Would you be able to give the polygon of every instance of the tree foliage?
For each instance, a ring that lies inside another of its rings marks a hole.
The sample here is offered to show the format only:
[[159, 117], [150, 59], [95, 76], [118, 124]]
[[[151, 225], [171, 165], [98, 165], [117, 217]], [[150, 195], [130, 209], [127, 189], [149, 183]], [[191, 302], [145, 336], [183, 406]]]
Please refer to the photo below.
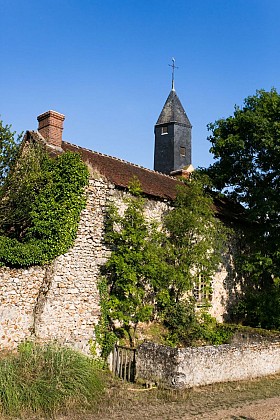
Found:
[[175, 200], [173, 209], [167, 214], [164, 220], [164, 227], [167, 233], [166, 240], [166, 255], [168, 266], [169, 286], [170, 292], [174, 297], [175, 302], [179, 301], [187, 291], [191, 290], [196, 283], [198, 278], [203, 278], [204, 282], [209, 284], [221, 260], [221, 255], [224, 248], [226, 237], [226, 230], [222, 223], [215, 215], [213, 200], [207, 191], [208, 178], [197, 173], [190, 179], [185, 181], [184, 185], [178, 187], [178, 192]]
[[256, 94], [245, 99], [243, 107], [235, 107], [233, 116], [218, 120], [209, 126], [211, 133], [209, 139], [212, 144], [211, 150], [216, 161], [208, 170], [216, 188], [244, 205], [247, 213], [248, 220], [252, 222], [251, 227], [246, 234], [247, 246], [243, 249], [242, 266], [245, 276], [250, 277], [252, 288], [260, 299], [262, 294], [267, 295], [268, 288], [274, 296], [276, 289], [274, 285], [280, 276], [280, 225], [279, 221], [280, 207], [280, 96], [274, 88], [268, 92], [259, 89]]
[[235, 107], [234, 115], [227, 118], [218, 120], [214, 124], [209, 124], [209, 128], [213, 133], [208, 137], [212, 144], [210, 151], [214, 154], [216, 161], [209, 169], [212, 179], [219, 190], [226, 189], [226, 193], [245, 205], [250, 210], [250, 214], [263, 223], [267, 222], [267, 215], [269, 215], [269, 221], [278, 220], [278, 214], [279, 198], [276, 192], [279, 190], [280, 174], [280, 97], [276, 90], [272, 88], [271, 92], [257, 91], [256, 95], [247, 97], [242, 108]]
[[2, 120], [0, 120], [0, 189], [10, 169], [14, 163], [22, 137], [22, 134], [18, 135], [17, 136], [16, 132], [11, 131], [11, 125], [4, 125]]
[[[205, 294], [211, 297], [211, 280], [221, 262], [226, 243], [228, 230], [216, 216], [212, 198], [207, 191], [209, 179], [197, 172], [188, 180], [184, 180], [184, 185], [180, 186], [172, 210], [164, 217], [164, 226], [166, 234], [165, 241], [165, 257], [167, 266], [165, 283], [168, 291], [168, 303], [164, 310], [164, 322], [170, 332], [170, 338], [172, 342], [188, 345], [198, 337], [203, 338], [207, 329], [201, 326], [206, 323], [199, 318], [195, 310], [195, 302], [192, 291], [202, 280]], [[206, 307], [211, 303], [206, 296], [201, 304]]]
[[137, 326], [140, 322], [146, 322], [152, 319], [154, 310], [154, 290], [153, 286], [157, 281], [157, 277], [162, 264], [160, 260], [159, 244], [155, 244], [157, 236], [155, 226], [150, 224], [145, 220], [144, 213], [144, 201], [139, 192], [139, 184], [134, 181], [129, 190], [134, 194], [127, 201], [127, 206], [124, 212], [123, 216], [119, 215], [116, 206], [111, 203], [108, 210], [106, 229], [106, 241], [111, 247], [112, 251], [111, 255], [103, 269], [103, 273], [106, 277], [109, 288], [110, 304], [109, 313], [110, 319], [119, 321], [127, 333], [129, 337], [131, 345], [133, 345]]
[[55, 257], [66, 252], [73, 243], [76, 235], [80, 212], [85, 204], [84, 187], [87, 183], [88, 177], [88, 172], [79, 155], [68, 152], [51, 159], [42, 145], [38, 143], [31, 143], [22, 150], [19, 158], [5, 180], [0, 199], [0, 264], [15, 267], [21, 267], [49, 262]]

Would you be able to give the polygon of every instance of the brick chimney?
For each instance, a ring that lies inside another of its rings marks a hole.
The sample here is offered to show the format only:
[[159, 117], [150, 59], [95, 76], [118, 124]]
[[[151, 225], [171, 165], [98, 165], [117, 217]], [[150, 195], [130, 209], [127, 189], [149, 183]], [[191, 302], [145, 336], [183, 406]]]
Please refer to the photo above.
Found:
[[184, 167], [185, 168], [175, 170], [175, 171], [170, 172], [170, 176], [172, 176], [178, 178], [182, 178], [189, 179], [190, 175], [194, 170], [194, 168], [192, 164], [189, 165]]
[[48, 143], [54, 146], [61, 148], [62, 143], [62, 139], [63, 123], [65, 119], [65, 116], [55, 111], [50, 110], [38, 116], [37, 119], [39, 123], [38, 129], [39, 133], [43, 136]]

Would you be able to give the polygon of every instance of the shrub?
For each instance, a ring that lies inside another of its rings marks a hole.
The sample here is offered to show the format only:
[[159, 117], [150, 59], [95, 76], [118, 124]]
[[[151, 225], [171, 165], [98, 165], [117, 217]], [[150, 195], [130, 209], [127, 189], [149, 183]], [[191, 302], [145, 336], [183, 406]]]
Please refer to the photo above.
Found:
[[237, 326], [228, 324], [224, 324], [218, 323], [216, 319], [206, 312], [201, 312], [199, 319], [199, 327], [197, 331], [197, 340], [203, 340], [204, 344], [213, 345], [219, 345], [224, 344], [229, 342], [237, 328]]
[[164, 324], [167, 328], [169, 332], [167, 340], [168, 344], [173, 346], [180, 345], [187, 346], [192, 344], [195, 335], [198, 328], [198, 322], [195, 311], [194, 303], [190, 301], [186, 300], [182, 300], [167, 307], [164, 316]]
[[237, 327], [232, 325], [222, 324], [218, 323], [215, 318], [214, 318], [206, 312], [196, 312], [193, 303], [185, 300], [177, 303], [176, 305], [170, 306], [166, 312], [164, 320], [164, 324], [168, 329], [169, 332], [167, 340], [168, 344], [174, 346], [218, 345], [229, 342]]

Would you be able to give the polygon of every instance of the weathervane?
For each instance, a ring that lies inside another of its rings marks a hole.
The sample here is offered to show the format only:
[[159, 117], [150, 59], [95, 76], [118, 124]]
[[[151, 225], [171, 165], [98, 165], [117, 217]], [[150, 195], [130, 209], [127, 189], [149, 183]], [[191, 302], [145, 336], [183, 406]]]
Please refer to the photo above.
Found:
[[174, 82], [174, 76], [175, 68], [177, 69], [180, 67], [176, 67], [175, 64], [175, 58], [172, 57], [172, 64], [169, 64], [170, 67], [172, 67], [172, 90], [175, 91]]

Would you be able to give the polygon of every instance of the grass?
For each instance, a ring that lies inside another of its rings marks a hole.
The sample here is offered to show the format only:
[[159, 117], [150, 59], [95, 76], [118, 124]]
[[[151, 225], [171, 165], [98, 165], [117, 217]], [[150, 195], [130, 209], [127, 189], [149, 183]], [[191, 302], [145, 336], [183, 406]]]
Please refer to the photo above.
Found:
[[41, 346], [31, 342], [26, 342], [20, 345], [17, 352], [0, 357], [0, 411], [1, 415], [20, 416], [35, 413], [52, 417], [61, 409], [69, 409], [92, 408], [104, 390], [103, 380], [100, 372], [94, 365], [91, 359], [69, 348], [51, 344]]

